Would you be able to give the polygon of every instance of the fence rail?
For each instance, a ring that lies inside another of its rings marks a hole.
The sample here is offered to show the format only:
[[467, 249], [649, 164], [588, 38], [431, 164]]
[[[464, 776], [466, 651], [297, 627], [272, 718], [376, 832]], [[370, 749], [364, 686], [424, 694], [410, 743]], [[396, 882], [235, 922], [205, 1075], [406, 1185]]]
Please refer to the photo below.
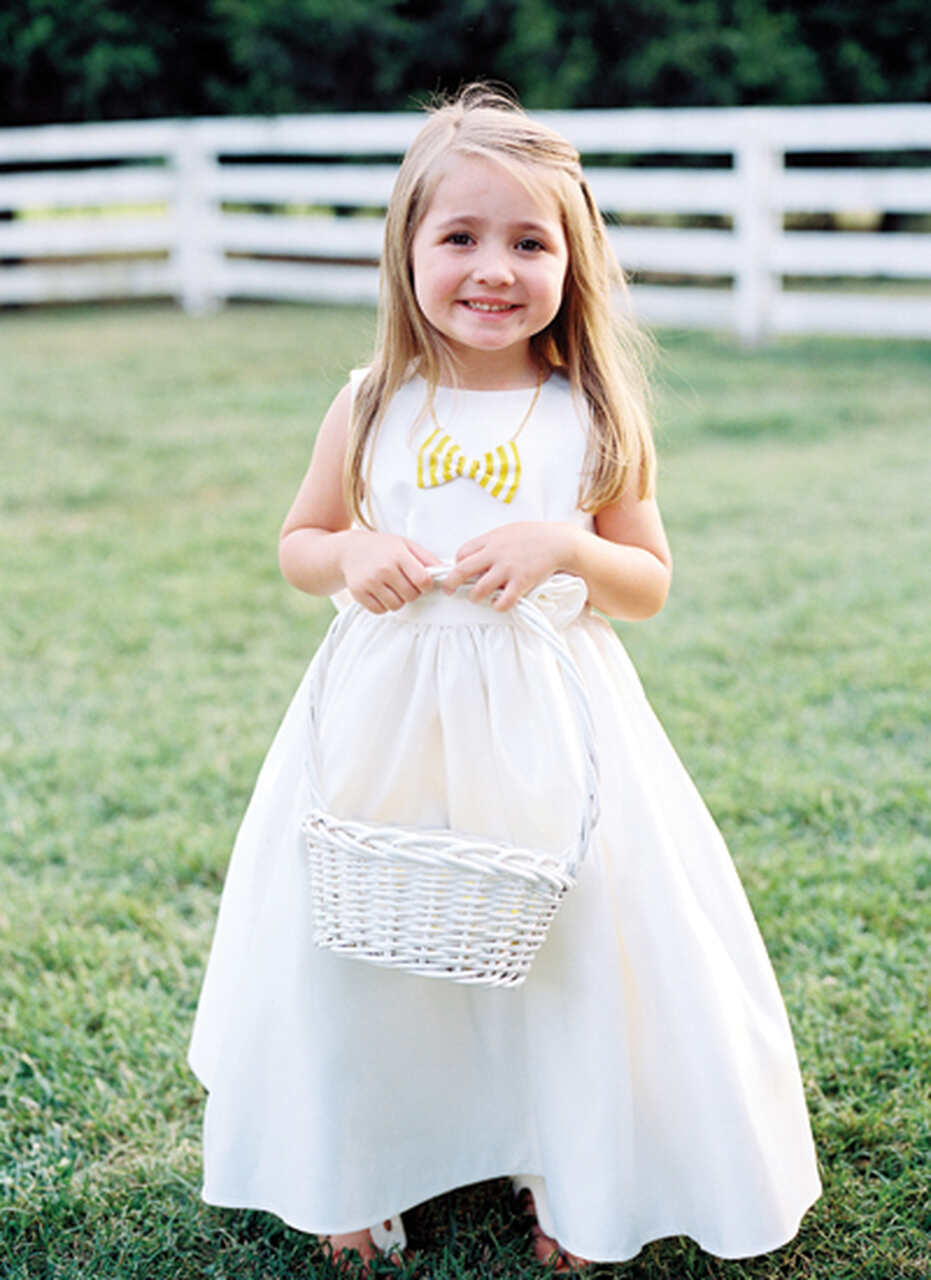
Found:
[[[553, 112], [539, 114], [578, 145], [620, 261], [634, 275], [633, 306], [647, 323], [733, 328], [750, 344], [774, 333], [815, 331], [931, 337], [931, 104], [882, 106]], [[130, 122], [0, 130], [0, 304], [149, 296], [175, 297], [188, 311], [204, 310], [234, 298], [374, 301], [384, 212], [400, 156], [423, 121], [419, 113]]]

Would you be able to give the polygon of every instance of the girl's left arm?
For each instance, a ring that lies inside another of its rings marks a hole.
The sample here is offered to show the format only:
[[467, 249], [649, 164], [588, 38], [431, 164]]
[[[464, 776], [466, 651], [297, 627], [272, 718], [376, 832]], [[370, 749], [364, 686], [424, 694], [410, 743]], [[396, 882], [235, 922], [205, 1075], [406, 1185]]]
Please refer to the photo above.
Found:
[[651, 617], [663, 608], [670, 584], [672, 560], [658, 507], [654, 499], [640, 499], [629, 490], [615, 503], [596, 514], [594, 533], [569, 522], [522, 522], [500, 526], [462, 545], [456, 555], [456, 566], [443, 585], [448, 592], [470, 579], [477, 578], [469, 596], [478, 601], [500, 590], [493, 607], [502, 610], [512, 607], [518, 598], [558, 570], [582, 576], [588, 587], [590, 603], [611, 618], [634, 620]]

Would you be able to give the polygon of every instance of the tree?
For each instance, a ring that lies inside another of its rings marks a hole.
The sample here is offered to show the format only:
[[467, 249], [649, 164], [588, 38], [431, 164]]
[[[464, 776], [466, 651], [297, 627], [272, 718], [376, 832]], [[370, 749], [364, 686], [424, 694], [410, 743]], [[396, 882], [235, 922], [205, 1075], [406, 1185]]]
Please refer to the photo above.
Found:
[[203, 110], [205, 82], [229, 78], [224, 36], [210, 12], [210, 0], [134, 0], [126, 5], [104, 0], [70, 0], [66, 6], [54, 0], [19, 0], [0, 9], [0, 77], [3, 83], [2, 120], [4, 124], [191, 114]]
[[770, 104], [923, 100], [931, 93], [931, 29], [923, 0], [718, 0], [520, 0], [179, 0], [14, 0], [0, 11], [0, 123], [209, 114], [404, 108], [436, 91], [480, 76], [509, 82], [530, 107], [584, 107]]
[[400, 84], [405, 64], [407, 25], [395, 0], [272, 0], [213, 0], [212, 13], [224, 32], [233, 75], [227, 83], [212, 87], [210, 97], [219, 111], [278, 113], [313, 109], [336, 110], [369, 109], [395, 105], [404, 94]]

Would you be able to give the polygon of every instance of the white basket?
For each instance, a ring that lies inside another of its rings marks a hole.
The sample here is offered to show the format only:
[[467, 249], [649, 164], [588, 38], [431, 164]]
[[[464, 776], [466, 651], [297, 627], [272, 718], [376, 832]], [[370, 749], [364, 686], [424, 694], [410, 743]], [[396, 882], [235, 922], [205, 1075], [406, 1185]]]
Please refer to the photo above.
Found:
[[[536, 605], [524, 597], [513, 607], [516, 622], [542, 638], [552, 649], [564, 676], [582, 744], [584, 791], [577, 843], [560, 855], [492, 842], [447, 830], [407, 828], [348, 820], [313, 807], [302, 824], [308, 850], [315, 944], [331, 951], [426, 977], [440, 977], [464, 983], [511, 986], [522, 983], [565, 894], [573, 887], [598, 815], [597, 785], [598, 773], [591, 714], [582, 679], [562, 637]], [[308, 761], [312, 797], [318, 797], [316, 771], [317, 691], [342, 631], [361, 606], [352, 605], [334, 623], [318, 656], [310, 691], [310, 747]]]

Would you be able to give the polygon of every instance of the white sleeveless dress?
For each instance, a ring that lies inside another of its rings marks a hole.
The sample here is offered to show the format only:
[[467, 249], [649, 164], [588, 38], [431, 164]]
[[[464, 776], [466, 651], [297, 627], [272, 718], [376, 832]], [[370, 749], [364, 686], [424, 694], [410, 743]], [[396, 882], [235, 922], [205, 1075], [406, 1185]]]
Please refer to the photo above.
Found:
[[[207, 1089], [204, 1198], [212, 1204], [267, 1209], [305, 1232], [331, 1233], [360, 1229], [455, 1187], [506, 1174], [544, 1177], [553, 1231], [565, 1248], [593, 1260], [624, 1261], [656, 1237], [686, 1235], [722, 1258], [764, 1253], [788, 1241], [821, 1189], [791, 1032], [767, 955], [723, 840], [649, 707], [631, 664], [610, 625], [586, 607], [576, 617], [558, 602], [547, 605], [586, 681], [593, 710], [601, 773], [601, 818], [579, 877], [522, 987], [496, 990], [421, 978], [321, 951], [312, 943], [308, 879], [300, 824], [310, 804], [305, 773], [308, 671], [270, 748], [234, 848], [195, 1024], [189, 1063]], [[558, 668], [542, 643], [521, 633], [510, 616], [436, 591], [390, 616], [356, 612], [330, 665], [320, 715], [321, 776], [329, 809], [346, 817], [452, 828], [560, 850], [573, 842], [579, 811], [579, 757]], [[508, 521], [591, 521], [576, 506], [585, 430], [565, 379], [553, 374], [519, 439], [522, 473], [513, 501], [506, 505], [466, 476], [425, 489], [417, 487], [417, 450], [433, 426], [421, 417], [425, 387], [416, 377], [397, 394], [378, 433], [372, 460], [372, 504], [376, 527], [412, 538], [446, 560], [469, 538]], [[438, 389], [435, 416], [469, 456], [508, 440], [528, 408], [531, 392]]]

